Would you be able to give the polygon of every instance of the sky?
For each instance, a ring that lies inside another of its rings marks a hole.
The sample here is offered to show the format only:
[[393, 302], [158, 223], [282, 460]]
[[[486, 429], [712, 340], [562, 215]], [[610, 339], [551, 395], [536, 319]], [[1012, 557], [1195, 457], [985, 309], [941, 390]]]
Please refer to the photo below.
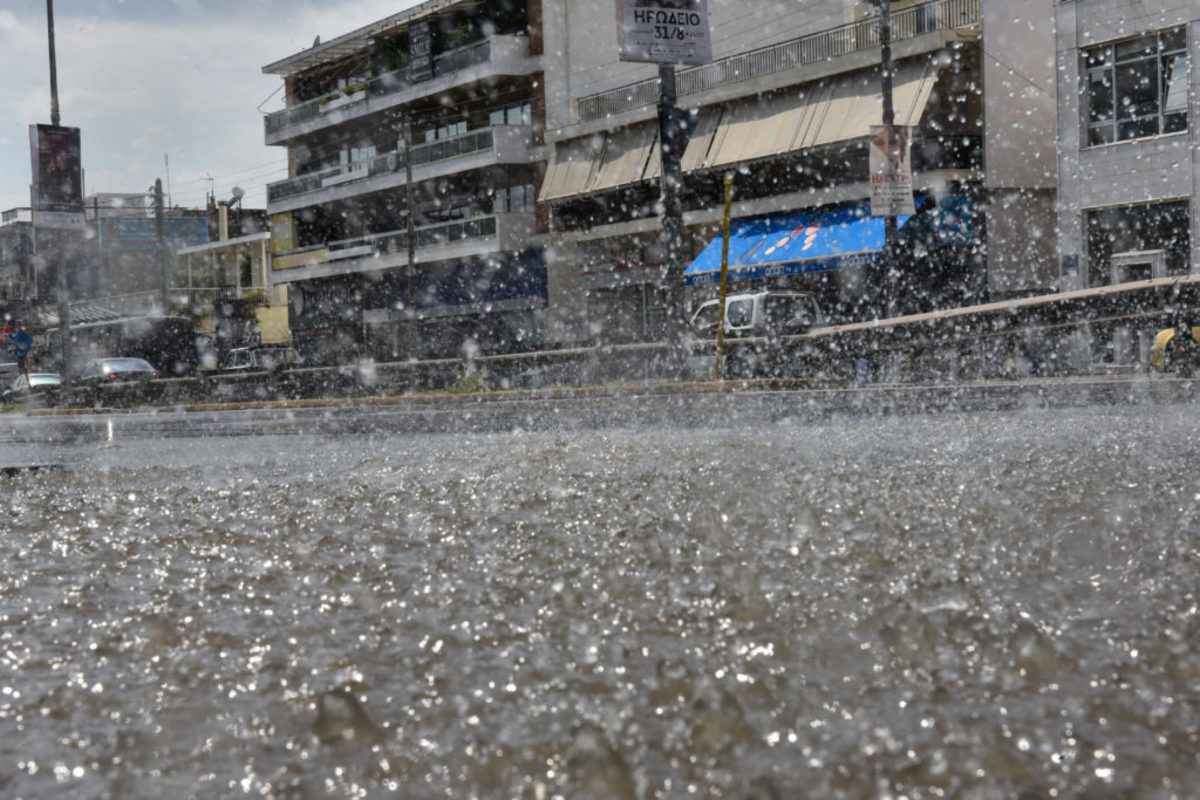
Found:
[[[61, 125], [80, 128], [86, 192], [146, 192], [160, 177], [172, 205], [202, 208], [210, 191], [219, 199], [230, 199], [235, 185], [245, 191], [245, 208], [265, 208], [265, 184], [286, 178], [286, 148], [264, 146], [263, 113], [283, 108], [282, 78], [262, 73], [263, 66], [309, 48], [318, 34], [324, 42], [417, 4], [420, 0], [56, 0], [53, 5]], [[50, 88], [46, 0], [4, 0], [0, 7], [0, 210], [30, 206], [29, 124], [50, 124]]]

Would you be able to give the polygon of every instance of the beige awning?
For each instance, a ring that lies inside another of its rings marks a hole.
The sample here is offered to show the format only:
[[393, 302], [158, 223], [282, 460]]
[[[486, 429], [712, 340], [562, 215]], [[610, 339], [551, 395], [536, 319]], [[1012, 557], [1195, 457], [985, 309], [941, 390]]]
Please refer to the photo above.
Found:
[[608, 135], [601, 160], [590, 191], [600, 191], [634, 183], [643, 180], [651, 152], [657, 143], [657, 122], [645, 122], [616, 131]]
[[[880, 124], [882, 113], [882, 92], [877, 75], [861, 73], [828, 84], [794, 92], [785, 92], [761, 99], [747, 100], [730, 107], [725, 114], [714, 137], [708, 159], [708, 166], [719, 166], [774, 156], [807, 148], [869, 136], [871, 125]], [[919, 123], [936, 79], [936, 70], [926, 63], [901, 65], [893, 84], [893, 102], [897, 125], [915, 125]]]
[[[881, 123], [882, 95], [877, 73], [861, 72], [838, 80], [733, 103], [701, 107], [680, 164], [684, 172], [752, 161], [837, 142], [868, 137], [871, 126]], [[552, 153], [539, 199], [544, 202], [656, 179], [661, 175], [661, 159], [656, 122], [647, 121], [611, 132], [558, 143]], [[918, 125], [938, 76], [934, 67], [925, 62], [900, 65], [893, 84], [893, 102], [897, 125]]]
[[603, 149], [604, 139], [599, 136], [589, 136], [579, 139], [561, 143], [555, 146], [548, 164], [545, 178], [542, 185], [539, 202], [567, 197], [585, 193], [589, 191], [598, 170]]

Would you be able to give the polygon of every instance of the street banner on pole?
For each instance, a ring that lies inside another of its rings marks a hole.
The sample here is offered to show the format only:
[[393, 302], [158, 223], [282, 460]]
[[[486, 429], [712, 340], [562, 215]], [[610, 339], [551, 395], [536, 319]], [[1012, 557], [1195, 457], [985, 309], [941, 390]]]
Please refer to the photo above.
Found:
[[34, 227], [72, 229], [82, 229], [86, 227], [84, 214], [80, 137], [79, 128], [52, 125], [30, 124], [32, 174], [31, 195], [32, 219]]
[[894, 217], [914, 214], [911, 161], [911, 126], [871, 126], [870, 136], [869, 159], [871, 194], [871, 212], [873, 216]]
[[711, 42], [707, 11], [707, 0], [617, 0], [617, 23], [620, 61], [677, 64], [704, 64], [711, 62]]

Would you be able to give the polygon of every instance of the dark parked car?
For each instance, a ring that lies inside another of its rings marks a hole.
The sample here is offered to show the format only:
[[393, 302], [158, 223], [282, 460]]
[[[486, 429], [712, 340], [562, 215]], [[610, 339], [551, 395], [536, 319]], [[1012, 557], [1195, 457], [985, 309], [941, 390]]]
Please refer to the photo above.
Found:
[[140, 358], [122, 357], [108, 357], [89, 361], [79, 376], [79, 381], [85, 383], [100, 383], [135, 380], [147, 380], [159, 377], [159, 372], [148, 362]]
[[28, 375], [21, 374], [17, 376], [3, 393], [2, 398], [4, 402], [26, 402], [35, 397], [49, 398], [56, 394], [61, 384], [61, 377], [55, 373], [33, 373]]

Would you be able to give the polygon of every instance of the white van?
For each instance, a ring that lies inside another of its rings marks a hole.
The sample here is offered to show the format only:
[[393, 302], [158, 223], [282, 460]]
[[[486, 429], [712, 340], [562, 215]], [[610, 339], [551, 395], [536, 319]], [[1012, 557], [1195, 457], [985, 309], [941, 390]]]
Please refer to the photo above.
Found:
[[[762, 291], [753, 293], [727, 295], [724, 328], [727, 336], [754, 336], [798, 334], [823, 325], [825, 321], [823, 314], [813, 295], [805, 292]], [[719, 312], [719, 298], [703, 302], [691, 317], [691, 328], [699, 336], [715, 336]]]

